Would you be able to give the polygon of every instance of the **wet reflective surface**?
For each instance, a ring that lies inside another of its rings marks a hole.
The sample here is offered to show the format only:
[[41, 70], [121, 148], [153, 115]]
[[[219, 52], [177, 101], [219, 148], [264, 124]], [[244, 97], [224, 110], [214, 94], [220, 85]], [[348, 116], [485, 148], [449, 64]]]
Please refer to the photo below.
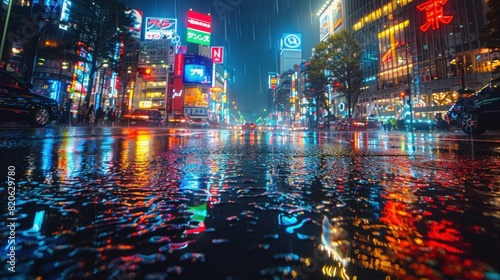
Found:
[[[15, 215], [8, 213], [8, 184], [2, 184], [1, 248], [2, 278], [23, 279], [122, 279], [475, 279], [499, 279], [500, 263], [498, 235], [500, 231], [500, 143], [494, 136], [471, 140], [460, 134], [415, 134], [376, 132], [337, 133], [313, 132], [264, 132], [246, 133], [224, 130], [187, 130], [108, 128], [47, 128], [43, 129], [4, 129], [0, 130], [1, 176], [6, 179], [10, 167], [15, 169]], [[15, 273], [9, 270], [10, 223], [15, 216]]]

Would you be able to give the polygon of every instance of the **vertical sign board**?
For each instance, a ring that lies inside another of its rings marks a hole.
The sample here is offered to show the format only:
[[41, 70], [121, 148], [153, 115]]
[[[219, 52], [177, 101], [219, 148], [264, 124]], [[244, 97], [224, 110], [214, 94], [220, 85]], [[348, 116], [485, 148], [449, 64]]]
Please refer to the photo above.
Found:
[[187, 42], [189, 42], [207, 46], [210, 46], [211, 26], [211, 16], [209, 15], [199, 13], [189, 10], [187, 17]]
[[175, 61], [175, 57], [176, 55], [175, 50], [175, 46], [171, 45], [169, 45], [169, 49], [167, 63], [169, 67], [169, 70], [168, 70], [170, 73], [173, 72]]
[[215, 46], [211, 47], [211, 52], [212, 62], [216, 64], [222, 64], [223, 62], [223, 47], [222, 47]]
[[173, 98], [170, 103], [172, 112], [182, 112], [183, 110], [184, 96], [184, 84], [182, 78], [183, 77], [174, 77], [173, 80], [173, 86], [171, 98]]
[[274, 72], [269, 72], [268, 75], [268, 81], [269, 89], [276, 89], [278, 82], [278, 74]]
[[184, 54], [177, 54], [175, 55], [174, 68], [174, 76], [183, 76], [184, 66]]

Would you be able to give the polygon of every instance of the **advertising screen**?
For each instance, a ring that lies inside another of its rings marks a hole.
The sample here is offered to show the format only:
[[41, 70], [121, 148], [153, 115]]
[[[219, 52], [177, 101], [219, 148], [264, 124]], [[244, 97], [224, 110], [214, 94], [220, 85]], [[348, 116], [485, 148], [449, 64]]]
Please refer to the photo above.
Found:
[[192, 11], [188, 11], [187, 32], [187, 42], [189, 42], [207, 46], [210, 46], [211, 30], [211, 16], [199, 13]]
[[211, 85], [212, 79], [212, 62], [210, 58], [198, 55], [186, 55], [184, 61], [184, 68], [183, 79], [184, 83], [191, 84], [200, 84]]
[[166, 18], [146, 17], [145, 40], [169, 39], [171, 39], [177, 31], [177, 19], [173, 18]]
[[190, 65], [186, 65], [185, 68], [185, 77], [184, 82], [187, 83], [195, 83], [204, 84], [208, 82], [207, 79], [206, 70], [207, 72], [206, 66], [200, 65], [196, 65], [192, 64]]

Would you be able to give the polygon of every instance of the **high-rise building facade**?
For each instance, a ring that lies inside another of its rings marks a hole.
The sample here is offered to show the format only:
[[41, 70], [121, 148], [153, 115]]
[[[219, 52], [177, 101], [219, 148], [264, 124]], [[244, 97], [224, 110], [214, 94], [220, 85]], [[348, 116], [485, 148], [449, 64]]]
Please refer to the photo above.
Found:
[[409, 112], [408, 100], [410, 96], [414, 119], [429, 120], [436, 112], [445, 112], [460, 95], [458, 91], [465, 89], [480, 89], [491, 77], [491, 63], [499, 54], [483, 47], [480, 34], [484, 25], [487, 5], [486, 0], [451, 0], [447, 1], [429, 0], [388, 0], [354, 1], [328, 0], [320, 18], [320, 35], [326, 37], [342, 27], [354, 32], [363, 49], [362, 54], [364, 77], [363, 93], [358, 101], [358, 105], [354, 113], [361, 116], [395, 116], [403, 119]]

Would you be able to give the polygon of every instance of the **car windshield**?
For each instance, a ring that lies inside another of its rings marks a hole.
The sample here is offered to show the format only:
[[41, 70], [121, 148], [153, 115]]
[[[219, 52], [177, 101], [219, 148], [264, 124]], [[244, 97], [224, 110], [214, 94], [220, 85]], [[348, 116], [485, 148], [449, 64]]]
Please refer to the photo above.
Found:
[[2, 71], [0, 73], [0, 80], [3, 85], [6, 85], [18, 87], [25, 87], [25, 85], [20, 81], [16, 78]]

